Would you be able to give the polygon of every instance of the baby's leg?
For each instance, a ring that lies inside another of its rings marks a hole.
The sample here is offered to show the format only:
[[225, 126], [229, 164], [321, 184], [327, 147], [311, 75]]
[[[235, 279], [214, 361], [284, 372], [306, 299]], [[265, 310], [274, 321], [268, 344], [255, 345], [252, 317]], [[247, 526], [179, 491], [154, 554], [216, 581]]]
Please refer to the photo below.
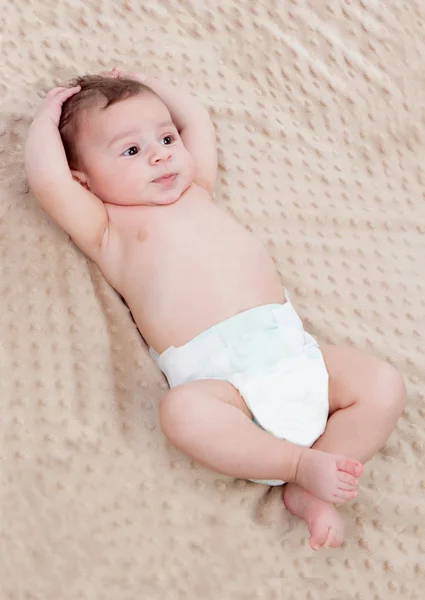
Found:
[[361, 474], [362, 465], [355, 460], [301, 447], [273, 436], [253, 423], [251, 414], [237, 390], [229, 382], [217, 380], [202, 380], [176, 387], [168, 391], [161, 402], [160, 417], [163, 432], [174, 445], [201, 464], [214, 471], [235, 477], [250, 479], [294, 481], [317, 496], [329, 502], [345, 503], [356, 496], [357, 478]]
[[[325, 433], [313, 445], [314, 449], [351, 456], [362, 462], [368, 461], [386, 442], [405, 406], [406, 394], [403, 381], [397, 370], [384, 361], [351, 348], [325, 345], [321, 347], [329, 375], [329, 394], [330, 416]], [[311, 535], [310, 544], [314, 550], [323, 545], [334, 546], [342, 544], [342, 522], [335, 508], [290, 482], [284, 489], [284, 500], [289, 511], [307, 521]]]

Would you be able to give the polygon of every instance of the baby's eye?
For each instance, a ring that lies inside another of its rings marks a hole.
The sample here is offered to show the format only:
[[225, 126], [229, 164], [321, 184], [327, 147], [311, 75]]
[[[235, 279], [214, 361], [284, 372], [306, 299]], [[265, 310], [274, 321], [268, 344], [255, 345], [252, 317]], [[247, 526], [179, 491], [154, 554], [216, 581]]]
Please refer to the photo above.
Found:
[[123, 153], [124, 156], [133, 156], [137, 154], [139, 150], [138, 149], [136, 146], [132, 146]]
[[170, 135], [167, 135], [162, 138], [161, 143], [165, 144], [163, 145], [168, 145], [172, 144], [174, 140], [174, 136]]

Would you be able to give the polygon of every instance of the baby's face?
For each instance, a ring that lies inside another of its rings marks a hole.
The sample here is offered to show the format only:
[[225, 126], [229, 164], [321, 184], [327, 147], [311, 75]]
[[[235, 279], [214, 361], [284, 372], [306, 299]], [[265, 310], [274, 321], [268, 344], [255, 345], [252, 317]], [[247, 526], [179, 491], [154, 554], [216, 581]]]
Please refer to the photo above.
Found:
[[96, 195], [105, 202], [117, 205], [166, 205], [176, 202], [193, 181], [194, 166], [192, 157], [185, 148], [172, 121], [167, 107], [155, 95], [147, 93], [129, 98], [110, 106], [105, 110], [94, 108], [82, 116], [79, 140], [79, 150], [88, 187]]

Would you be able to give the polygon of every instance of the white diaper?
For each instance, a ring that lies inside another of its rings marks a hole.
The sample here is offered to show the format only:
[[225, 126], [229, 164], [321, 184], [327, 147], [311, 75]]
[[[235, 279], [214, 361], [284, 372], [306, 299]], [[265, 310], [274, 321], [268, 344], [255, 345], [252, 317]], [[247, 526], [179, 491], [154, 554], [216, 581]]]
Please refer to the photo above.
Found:
[[[240, 393], [253, 415], [255, 423], [278, 438], [309, 448], [324, 432], [328, 416], [328, 375], [322, 354], [315, 339], [304, 331], [302, 323], [289, 300], [285, 304], [264, 305], [245, 311], [214, 326], [180, 347], [170, 347], [159, 356], [151, 347], [150, 353], [167, 378], [170, 387], [203, 379], [219, 379], [229, 381]], [[251, 480], [270, 485], [280, 485], [285, 482], [278, 480]]]

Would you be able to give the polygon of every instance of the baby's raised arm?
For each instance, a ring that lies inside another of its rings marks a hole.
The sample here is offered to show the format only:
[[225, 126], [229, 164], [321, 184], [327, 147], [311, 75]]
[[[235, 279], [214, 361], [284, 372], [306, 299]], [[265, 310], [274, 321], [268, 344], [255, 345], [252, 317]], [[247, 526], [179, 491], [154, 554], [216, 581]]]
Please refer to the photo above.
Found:
[[114, 68], [110, 74], [115, 77], [129, 77], [139, 80], [155, 92], [168, 108], [172, 119], [178, 130], [183, 143], [194, 159], [195, 168], [194, 181], [212, 194], [216, 180], [217, 170], [217, 154], [215, 130], [207, 109], [201, 105], [199, 101], [191, 95], [183, 90], [154, 77], [136, 73], [121, 73]]
[[78, 92], [79, 88], [61, 88], [50, 90], [30, 126], [25, 148], [25, 165], [28, 181], [32, 191], [41, 205], [57, 224], [67, 232], [80, 249], [95, 260], [108, 225], [107, 211], [101, 200], [74, 180], [68, 165], [58, 127], [63, 104], [69, 97]]

